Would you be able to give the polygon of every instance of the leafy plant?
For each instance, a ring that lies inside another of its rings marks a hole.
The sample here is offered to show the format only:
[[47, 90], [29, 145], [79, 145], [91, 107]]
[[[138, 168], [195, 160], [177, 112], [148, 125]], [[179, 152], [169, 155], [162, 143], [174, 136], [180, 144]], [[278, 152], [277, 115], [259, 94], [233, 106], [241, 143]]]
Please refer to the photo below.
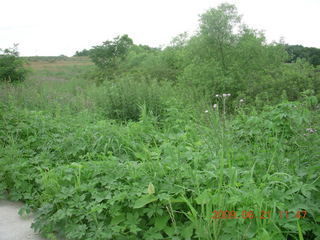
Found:
[[27, 72], [26, 68], [24, 66], [24, 62], [20, 57], [19, 59], [19, 54], [17, 50], [17, 44], [15, 44], [14, 47], [5, 49], [4, 50], [0, 49], [0, 81], [5, 82], [20, 82], [24, 80], [26, 76]]
[[116, 37], [113, 41], [105, 41], [102, 45], [93, 47], [90, 51], [89, 55], [92, 60], [102, 71], [106, 72], [109, 77], [112, 77], [113, 73], [117, 70], [118, 67], [120, 62], [123, 61], [127, 54], [129, 49], [133, 44], [132, 39], [129, 38], [128, 35], [122, 35], [124, 36], [120, 36]]

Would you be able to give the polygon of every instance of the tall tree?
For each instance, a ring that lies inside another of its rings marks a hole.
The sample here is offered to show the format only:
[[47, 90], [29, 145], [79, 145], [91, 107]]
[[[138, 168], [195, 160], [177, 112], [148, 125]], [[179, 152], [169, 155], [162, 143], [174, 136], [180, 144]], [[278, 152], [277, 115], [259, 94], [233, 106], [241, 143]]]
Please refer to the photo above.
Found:
[[200, 33], [209, 48], [208, 49], [211, 55], [218, 52], [218, 57], [225, 72], [227, 68], [228, 49], [234, 44], [237, 39], [235, 32], [240, 26], [241, 22], [241, 17], [239, 15], [235, 6], [227, 3], [219, 5], [217, 8], [213, 8], [201, 15], [200, 24]]

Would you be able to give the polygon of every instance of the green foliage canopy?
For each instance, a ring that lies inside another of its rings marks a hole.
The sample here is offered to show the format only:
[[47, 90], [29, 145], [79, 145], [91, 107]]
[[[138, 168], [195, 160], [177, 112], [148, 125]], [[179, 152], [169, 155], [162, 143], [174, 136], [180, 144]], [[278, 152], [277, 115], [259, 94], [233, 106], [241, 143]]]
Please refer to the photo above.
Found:
[[0, 82], [4, 81], [9, 82], [17, 82], [22, 81], [25, 79], [27, 71], [24, 67], [24, 62], [20, 57], [19, 59], [19, 54], [17, 48], [18, 44], [13, 44], [15, 45], [11, 48], [4, 49], [4, 50], [0, 49]]
[[316, 48], [306, 47], [304, 47], [300, 45], [286, 45], [286, 49], [290, 56], [290, 58], [288, 62], [295, 62], [298, 58], [305, 59], [309, 62], [314, 66], [316, 66], [320, 65], [320, 49]]
[[76, 56], [80, 57], [83, 56], [89, 56], [90, 54], [90, 50], [84, 49], [81, 51], [75, 51], [77, 52], [73, 55]]
[[[103, 81], [106, 77], [116, 79], [115, 75], [120, 78], [124, 75], [132, 77], [155, 79], [159, 81], [170, 81], [193, 93], [194, 100], [206, 96], [214, 104], [213, 94], [230, 93], [232, 101], [246, 98], [247, 102], [273, 103], [281, 101], [281, 96], [284, 91], [290, 100], [295, 100], [299, 98], [301, 92], [311, 89], [318, 95], [319, 72], [316, 68], [318, 56], [315, 49], [304, 48], [300, 46], [288, 46], [281, 42], [267, 43], [264, 33], [249, 27], [242, 22], [242, 18], [234, 5], [226, 3], [214, 8], [210, 9], [201, 15], [198, 33], [190, 37], [185, 33], [179, 35], [172, 40], [171, 44], [162, 49], [133, 44], [128, 35], [119, 36], [112, 41], [106, 41], [101, 45], [89, 50], [91, 59], [100, 69], [98, 80]], [[301, 62], [299, 58], [306, 59]]]
[[90, 52], [90, 57], [95, 64], [102, 70], [106, 71], [110, 73], [114, 72], [118, 67], [120, 62], [124, 60], [127, 55], [129, 49], [133, 44], [133, 43], [132, 39], [127, 36], [129, 35], [125, 35], [121, 36], [115, 37], [113, 41], [106, 41], [101, 45], [96, 46], [91, 49]]

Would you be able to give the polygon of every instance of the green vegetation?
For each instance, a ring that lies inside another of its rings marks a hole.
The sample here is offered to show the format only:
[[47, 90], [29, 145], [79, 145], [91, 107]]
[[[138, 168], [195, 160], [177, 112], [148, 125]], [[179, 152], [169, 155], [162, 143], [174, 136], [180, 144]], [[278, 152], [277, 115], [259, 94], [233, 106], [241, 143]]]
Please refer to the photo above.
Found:
[[[301, 92], [312, 89], [319, 98], [320, 74], [319, 67], [310, 60], [311, 55], [303, 56], [294, 49], [282, 43], [267, 44], [265, 37], [262, 32], [250, 28], [243, 23], [234, 5], [222, 4], [217, 9], [212, 9], [201, 15], [199, 30], [197, 34], [193, 36], [182, 34], [173, 39], [171, 45], [162, 50], [134, 44], [126, 34], [111, 41], [107, 41], [102, 45], [89, 50], [92, 60], [99, 68], [92, 76], [98, 83], [128, 75], [138, 78], [148, 78], [160, 81], [166, 80], [194, 92], [187, 94], [196, 101], [205, 97], [209, 98], [213, 95], [221, 93], [230, 93], [232, 100], [246, 99], [247, 103], [253, 103], [257, 105], [280, 103], [284, 94], [290, 100], [297, 100]], [[320, 57], [315, 50], [312, 54], [312, 59]]]
[[59, 55], [61, 56], [35, 56], [25, 57], [21, 57], [24, 59], [28, 62], [30, 62], [30, 61], [34, 63], [35, 62], [49, 62], [51, 63], [59, 61], [67, 61], [68, 59], [68, 57], [63, 55]]
[[177, 240], [194, 239], [212, 240], [235, 239], [277, 240], [296, 239], [320, 239], [320, 221], [319, 128], [320, 118], [319, 95], [320, 80], [319, 69], [302, 59], [289, 63], [284, 45], [279, 43], [267, 44], [263, 34], [243, 25], [234, 5], [224, 4], [201, 15], [200, 29], [197, 35], [189, 37], [185, 34], [178, 35], [167, 48], [159, 49], [134, 44], [127, 35], [120, 36], [90, 50], [90, 57], [97, 66], [79, 64], [75, 66], [53, 62], [53, 67], [38, 67], [26, 81], [16, 85], [6, 83], [0, 84], [0, 197], [24, 201], [27, 205], [21, 210], [21, 214], [34, 210], [36, 214], [33, 228], [49, 239], [87, 240], [124, 239], [173, 239]]
[[131, 39], [126, 35], [123, 35], [123, 36], [115, 38], [114, 41], [106, 41], [100, 46], [96, 46], [92, 49], [90, 51], [90, 57], [100, 70], [105, 71], [109, 77], [113, 77], [114, 72], [117, 71], [119, 64], [126, 56], [130, 47], [131, 47], [133, 43]]
[[305, 59], [314, 66], [319, 66], [320, 64], [320, 49], [304, 47], [300, 45], [286, 45], [286, 47], [285, 47], [290, 56], [289, 62], [295, 62], [298, 58], [303, 59]]
[[90, 50], [84, 49], [81, 51], [75, 51], [77, 52], [73, 55], [76, 57], [79, 56], [77, 57], [85, 56], [89, 56], [90, 52]]
[[4, 50], [0, 49], [0, 82], [20, 82], [24, 80], [26, 76], [27, 72], [26, 68], [24, 66], [24, 62], [20, 57], [19, 59], [19, 54], [17, 50], [17, 44], [15, 44], [13, 48], [9, 48], [5, 49]]

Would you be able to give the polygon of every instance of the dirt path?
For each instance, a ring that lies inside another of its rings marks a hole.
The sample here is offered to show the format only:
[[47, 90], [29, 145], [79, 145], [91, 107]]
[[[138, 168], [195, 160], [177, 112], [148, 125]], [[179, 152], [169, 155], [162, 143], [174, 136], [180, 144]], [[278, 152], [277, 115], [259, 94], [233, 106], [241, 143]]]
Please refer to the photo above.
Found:
[[32, 219], [30, 218], [24, 218], [20, 217], [18, 213], [19, 209], [23, 206], [21, 203], [16, 203], [3, 200], [0, 200], [0, 240], [44, 240], [32, 231], [31, 227]]

